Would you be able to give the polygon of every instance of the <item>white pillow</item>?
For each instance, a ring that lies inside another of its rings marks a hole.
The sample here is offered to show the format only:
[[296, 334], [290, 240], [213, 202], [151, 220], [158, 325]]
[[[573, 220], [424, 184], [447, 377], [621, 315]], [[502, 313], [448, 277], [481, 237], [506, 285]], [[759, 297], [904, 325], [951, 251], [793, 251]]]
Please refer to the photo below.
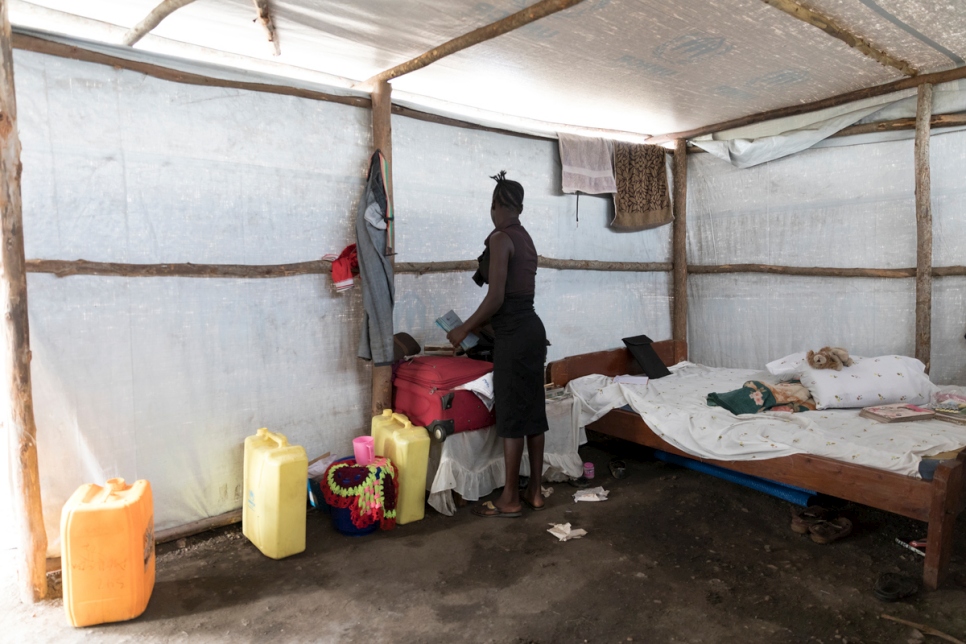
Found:
[[854, 364], [839, 371], [829, 369], [817, 370], [807, 366], [802, 370], [800, 380], [810, 391], [818, 409], [847, 408], [863, 408], [868, 406], [899, 403], [928, 404], [937, 388], [924, 372], [924, 364], [915, 358], [896, 355], [889, 355], [872, 358], [853, 357]]
[[771, 362], [766, 365], [766, 369], [773, 375], [779, 376], [783, 379], [793, 379], [798, 378], [803, 371], [808, 368], [807, 357], [807, 352], [795, 353]]

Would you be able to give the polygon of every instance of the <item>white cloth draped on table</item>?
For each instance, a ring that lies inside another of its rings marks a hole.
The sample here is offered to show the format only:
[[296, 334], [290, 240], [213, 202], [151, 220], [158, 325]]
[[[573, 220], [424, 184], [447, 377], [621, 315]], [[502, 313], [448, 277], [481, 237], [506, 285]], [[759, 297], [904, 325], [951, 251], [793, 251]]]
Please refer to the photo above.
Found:
[[[448, 437], [442, 445], [433, 445], [430, 454], [427, 487], [430, 492], [428, 504], [442, 514], [452, 516], [457, 511], [453, 496], [454, 491], [469, 501], [476, 501], [504, 484], [505, 476], [502, 439], [496, 435], [495, 427], [480, 430], [458, 433]], [[547, 401], [549, 430], [546, 434], [544, 461], [544, 480], [561, 481], [582, 475], [582, 462], [577, 451], [579, 445], [586, 442], [585, 432], [577, 426], [576, 409], [570, 396], [560, 400]], [[528, 454], [524, 451], [521, 476], [529, 476]]]

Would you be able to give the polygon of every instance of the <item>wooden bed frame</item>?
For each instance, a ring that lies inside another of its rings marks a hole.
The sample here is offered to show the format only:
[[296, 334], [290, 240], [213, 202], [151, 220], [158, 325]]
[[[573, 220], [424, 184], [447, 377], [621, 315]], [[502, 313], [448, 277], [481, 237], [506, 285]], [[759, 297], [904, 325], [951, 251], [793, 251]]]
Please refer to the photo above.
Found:
[[[924, 566], [923, 584], [932, 591], [938, 588], [946, 575], [951, 554], [956, 518], [966, 507], [966, 449], [954, 459], [940, 461], [932, 482], [868, 467], [808, 454], [753, 461], [724, 461], [705, 459], [683, 452], [657, 436], [638, 414], [622, 410], [613, 410], [587, 427], [597, 432], [735, 471], [808, 489], [928, 523], [928, 546]], [[625, 348], [573, 356], [552, 362], [547, 366], [547, 381], [558, 387], [564, 386], [573, 379], [592, 374], [611, 376], [642, 373], [640, 368]], [[668, 340], [654, 343], [654, 348], [666, 364], [674, 364], [687, 358], [687, 343]]]

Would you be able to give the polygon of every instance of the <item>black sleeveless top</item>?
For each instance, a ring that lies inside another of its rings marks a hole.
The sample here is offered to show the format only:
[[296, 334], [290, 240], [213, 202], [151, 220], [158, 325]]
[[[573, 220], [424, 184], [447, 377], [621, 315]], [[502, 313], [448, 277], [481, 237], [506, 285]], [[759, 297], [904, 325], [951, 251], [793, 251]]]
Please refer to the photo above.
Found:
[[529, 299], [531, 303], [535, 292], [535, 279], [538, 261], [537, 253], [531, 237], [526, 230], [520, 223], [516, 222], [490, 233], [485, 242], [485, 249], [482, 255], [478, 258], [479, 266], [473, 277], [474, 281], [480, 286], [489, 283], [490, 237], [497, 232], [503, 232], [509, 236], [514, 248], [513, 254], [509, 260], [505, 290], [505, 297], [514, 299], [523, 298]]

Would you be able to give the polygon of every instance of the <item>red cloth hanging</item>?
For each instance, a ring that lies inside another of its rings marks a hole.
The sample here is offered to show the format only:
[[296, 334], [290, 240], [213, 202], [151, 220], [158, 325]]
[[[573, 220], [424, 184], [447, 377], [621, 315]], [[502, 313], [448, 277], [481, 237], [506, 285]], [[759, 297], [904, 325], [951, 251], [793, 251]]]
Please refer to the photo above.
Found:
[[341, 292], [349, 289], [353, 287], [353, 275], [358, 273], [358, 261], [356, 248], [356, 244], [349, 245], [337, 256], [332, 254], [324, 255], [323, 259], [328, 260], [332, 262], [331, 271], [332, 278], [337, 292]]

